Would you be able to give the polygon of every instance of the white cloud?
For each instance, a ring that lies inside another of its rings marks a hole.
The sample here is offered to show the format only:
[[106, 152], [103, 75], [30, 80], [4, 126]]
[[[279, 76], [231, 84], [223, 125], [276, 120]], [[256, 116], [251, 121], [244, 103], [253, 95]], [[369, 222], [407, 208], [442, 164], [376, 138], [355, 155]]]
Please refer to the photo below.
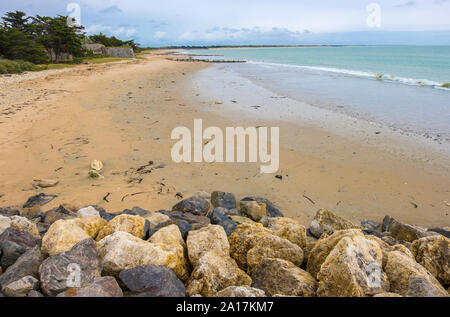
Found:
[[154, 33], [154, 38], [158, 39], [162, 39], [165, 38], [166, 34], [166, 32], [164, 32], [158, 31]]

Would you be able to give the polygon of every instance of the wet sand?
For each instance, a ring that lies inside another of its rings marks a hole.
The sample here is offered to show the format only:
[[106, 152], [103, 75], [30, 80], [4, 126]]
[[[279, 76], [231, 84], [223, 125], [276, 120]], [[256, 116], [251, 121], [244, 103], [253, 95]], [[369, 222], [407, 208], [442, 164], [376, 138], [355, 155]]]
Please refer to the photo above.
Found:
[[[205, 95], [193, 85], [197, 72], [210, 65], [202, 63], [174, 62], [154, 52], [139, 60], [99, 65], [82, 65], [63, 72], [49, 73], [45, 76], [11, 83], [0, 81], [0, 206], [23, 204], [27, 198], [40, 192], [59, 195], [53, 201], [41, 208], [45, 211], [64, 202], [81, 207], [97, 203], [111, 213], [136, 206], [150, 210], [168, 209], [179, 200], [177, 193], [187, 197], [199, 191], [223, 190], [233, 192], [239, 198], [249, 195], [263, 196], [277, 204], [287, 216], [293, 217], [308, 225], [318, 208], [327, 208], [351, 220], [373, 219], [381, 221], [384, 215], [390, 215], [409, 223], [425, 226], [449, 226], [450, 180], [448, 170], [448, 157], [442, 154], [406, 155], [404, 150], [387, 150], [356, 133], [349, 135], [305, 122], [294, 122], [287, 120], [245, 115], [238, 109], [224, 109], [232, 96], [217, 106], [214, 101], [224, 98]], [[193, 127], [193, 118], [202, 118], [204, 126], [280, 126], [280, 179], [259, 173], [259, 164], [198, 163], [178, 164], [172, 162], [170, 152], [175, 141], [170, 139], [171, 130], [178, 126]], [[88, 179], [89, 164], [94, 158], [104, 162], [103, 179]], [[32, 187], [33, 179], [57, 179], [61, 182], [57, 186], [39, 191]]]

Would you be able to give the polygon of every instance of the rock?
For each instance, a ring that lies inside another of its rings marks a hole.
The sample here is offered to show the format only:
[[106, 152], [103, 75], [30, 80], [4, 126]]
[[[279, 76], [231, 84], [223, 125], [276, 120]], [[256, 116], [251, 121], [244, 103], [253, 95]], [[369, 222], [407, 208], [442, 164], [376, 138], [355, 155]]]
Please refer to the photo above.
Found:
[[32, 290], [37, 290], [39, 286], [39, 282], [35, 277], [31, 276], [26, 276], [9, 284], [2, 288], [2, 291], [6, 296], [11, 297], [26, 297], [28, 293]]
[[202, 256], [206, 253], [210, 251], [214, 251], [219, 254], [225, 257], [228, 257], [230, 253], [230, 246], [225, 232], [222, 226], [215, 225], [211, 225], [194, 231], [190, 231], [187, 238], [187, 244], [189, 260], [193, 265], [195, 267]]
[[186, 292], [187, 296], [191, 296], [199, 294], [206, 297], [212, 297], [218, 292], [230, 286], [250, 286], [251, 282], [251, 278], [243, 271], [238, 268], [235, 261], [228, 256], [225, 256], [221, 253], [216, 253], [215, 251], [211, 251], [204, 254], [197, 262], [197, 264], [187, 283]]
[[[450, 239], [450, 230], [446, 230], [446, 228], [431, 228], [426, 231], [431, 232], [435, 232], [440, 234]], [[448, 226], [447, 229], [449, 229]]]
[[172, 211], [179, 211], [187, 213], [191, 213], [198, 216], [206, 216], [210, 208], [210, 204], [205, 198], [198, 196], [194, 196], [183, 200], [173, 206]]
[[386, 252], [386, 258], [384, 268], [385, 273], [386, 273], [390, 283], [390, 291], [405, 296], [408, 291], [409, 280], [411, 277], [420, 276], [426, 279], [429, 283], [430, 287], [432, 287], [437, 294], [447, 295], [447, 291], [441, 286], [434, 276], [429, 273], [424, 267], [419, 264], [412, 258], [398, 251]]
[[317, 220], [313, 220], [310, 225], [308, 229], [312, 236], [317, 237], [315, 238], [320, 238], [323, 233], [323, 229], [322, 227]]
[[190, 266], [187, 260], [187, 247], [185, 242], [177, 225], [172, 224], [157, 231], [148, 241], [152, 243], [165, 245], [170, 246], [177, 250], [177, 257], [179, 260], [180, 267], [174, 269], [179, 272], [180, 278], [184, 281], [188, 279], [190, 272]]
[[56, 195], [48, 195], [44, 193], [41, 193], [37, 195], [31, 197], [24, 203], [23, 208], [28, 208], [32, 207], [36, 205], [42, 206], [48, 203], [58, 196]]
[[77, 242], [69, 251], [47, 258], [43, 261], [39, 269], [41, 288], [44, 293], [49, 296], [54, 296], [71, 288], [76, 287], [84, 287], [92, 283], [96, 278], [101, 276], [102, 268], [102, 264], [96, 250], [94, 241], [90, 238]]
[[427, 279], [422, 276], [412, 276], [409, 278], [408, 289], [406, 297], [449, 297], [449, 294], [444, 294], [435, 288], [433, 284]]
[[8, 217], [7, 217], [0, 215], [0, 234], [4, 232], [7, 228], [11, 227], [11, 219]]
[[337, 231], [329, 237], [323, 239], [319, 239], [309, 254], [306, 269], [312, 276], [317, 277], [322, 265], [325, 261], [328, 256], [333, 249], [339, 242], [342, 238], [347, 237], [352, 237], [357, 236], [364, 237], [361, 230], [352, 229]]
[[242, 201], [255, 201], [259, 203], [264, 203], [266, 206], [266, 215], [269, 217], [284, 217], [283, 213], [282, 213], [278, 207], [268, 200], [264, 198], [258, 197], [246, 197], [241, 200]]
[[93, 282], [85, 287], [77, 288], [71, 288], [57, 295], [57, 297], [123, 297], [122, 291], [114, 277], [109, 276], [105, 277], [99, 277], [95, 278]]
[[306, 231], [305, 227], [301, 225], [298, 221], [288, 218], [274, 217], [267, 219], [267, 228], [273, 232], [273, 234], [282, 238], [286, 239], [302, 248], [306, 246]]
[[386, 293], [379, 293], [373, 296], [374, 297], [387, 297], [385, 298], [392, 297], [404, 297], [398, 294], [389, 292], [384, 292]]
[[376, 231], [380, 228], [380, 224], [375, 221], [371, 220], [364, 220], [360, 222], [363, 229], [363, 231], [367, 231], [371, 232]]
[[308, 297], [314, 297], [317, 289], [317, 282], [309, 273], [299, 268], [292, 263], [288, 261], [280, 259], [266, 258], [261, 261], [254, 269], [252, 275], [252, 286], [265, 291], [268, 296], [272, 296], [278, 294], [287, 296]]
[[317, 295], [323, 297], [362, 297], [369, 296], [389, 291], [389, 283], [386, 275], [382, 269], [382, 264], [383, 254], [381, 249], [378, 244], [359, 235], [353, 235], [355, 236], [343, 237], [331, 251], [322, 265], [318, 274], [319, 286], [317, 291]]
[[35, 246], [40, 246], [41, 240], [34, 237], [29, 233], [12, 228], [7, 228], [0, 236], [1, 261], [0, 261], [2, 269], [5, 270], [10, 266], [15, 263], [17, 259], [29, 249], [33, 248]]
[[34, 185], [35, 185], [42, 188], [47, 188], [56, 186], [59, 182], [58, 180], [44, 179], [35, 179], [34, 181]]
[[241, 201], [240, 204], [240, 210], [251, 219], [255, 221], [259, 221], [262, 217], [266, 215], [266, 205], [263, 203], [259, 203], [255, 201]]
[[61, 205], [58, 207], [50, 210], [46, 212], [43, 216], [43, 222], [48, 224], [52, 224], [57, 221], [63, 219], [71, 219], [77, 217], [77, 214], [64, 206], [65, 205]]
[[233, 298], [240, 297], [266, 297], [264, 291], [256, 288], [254, 288], [247, 286], [230, 286], [220, 291], [215, 294], [215, 297], [222, 297], [224, 298], [229, 297]]
[[52, 224], [44, 236], [42, 242], [42, 250], [44, 254], [52, 256], [69, 250], [76, 244], [81, 241], [89, 238], [96, 239], [98, 232], [106, 225], [106, 221], [100, 218], [93, 217], [91, 218], [81, 218], [65, 220], [59, 220]]
[[183, 283], [175, 274], [172, 270], [164, 266], [152, 265], [148, 265], [146, 266], [139, 266], [120, 272], [119, 277], [122, 282], [127, 288], [131, 292], [130, 296], [145, 297], [185, 297], [185, 287]]
[[146, 221], [142, 216], [122, 214], [117, 216], [109, 222], [100, 230], [96, 240], [99, 241], [105, 237], [114, 233], [115, 232], [120, 231], [129, 233], [136, 237], [141, 238], [145, 238], [147, 233], [145, 229], [146, 229]]
[[304, 255], [302, 249], [297, 245], [287, 240], [274, 235], [264, 235], [256, 242], [253, 248], [248, 251], [247, 256], [248, 273], [251, 273], [252, 269], [258, 265], [263, 259], [268, 258], [277, 258], [289, 261], [293, 263], [298, 266], [302, 266]]
[[394, 238], [393, 237], [389, 235], [386, 235], [381, 238], [382, 242], [383, 241], [389, 245], [393, 246], [398, 244], [400, 242]]
[[421, 238], [426, 236], [426, 232], [423, 230], [419, 228], [412, 226], [411, 225], [402, 223], [394, 220], [391, 225], [390, 228], [390, 235], [394, 238], [398, 240], [403, 241], [413, 242], [413, 241]]
[[211, 222], [212, 224], [219, 225], [223, 227], [227, 235], [228, 236], [233, 232], [237, 225], [237, 223], [230, 219], [227, 214], [228, 209], [227, 209], [220, 207], [216, 207], [210, 215]]
[[383, 219], [381, 227], [381, 231], [384, 232], [389, 232], [392, 224], [394, 220], [394, 218], [389, 216], [385, 216]]
[[239, 216], [233, 215], [228, 217], [238, 225], [241, 224], [255, 224], [256, 222], [244, 216]]
[[173, 222], [178, 225], [184, 239], [186, 239], [187, 235], [190, 230], [196, 230], [201, 228], [210, 224], [210, 219], [205, 216], [197, 216], [191, 213], [187, 213], [180, 211], [166, 211], [162, 210], [157, 213], [161, 213], [170, 217]]
[[85, 218], [96, 217], [100, 218], [100, 213], [94, 207], [90, 206], [88, 206], [77, 211], [77, 216], [81, 218]]
[[352, 229], [360, 229], [361, 227], [337, 215], [332, 212], [327, 210], [321, 209], [316, 214], [313, 220], [317, 221], [325, 232], [332, 234], [334, 231]]
[[36, 297], [36, 298], [40, 297], [44, 297], [45, 296], [41, 293], [35, 290], [30, 290], [32, 291], [28, 292], [27, 297]]
[[40, 246], [35, 246], [27, 251], [16, 260], [15, 263], [8, 267], [6, 271], [0, 276], [0, 289], [8, 285], [13, 282], [17, 281], [27, 276], [31, 276], [37, 278], [39, 277], [39, 267], [43, 260], [43, 257], [40, 250]]
[[143, 209], [139, 207], [136, 206], [131, 209], [132, 210], [126, 209], [120, 214], [122, 214], [137, 215], [145, 218], [147, 215], [152, 214], [150, 211]]
[[411, 248], [413, 254], [416, 261], [428, 270], [444, 287], [448, 287], [450, 284], [450, 239], [440, 235], [422, 238], [414, 241]]
[[215, 207], [219, 207], [227, 209], [235, 209], [236, 207], [236, 200], [235, 196], [231, 193], [229, 193], [218, 191], [214, 191], [211, 195], [211, 202], [214, 208]]
[[99, 255], [102, 260], [105, 275], [118, 276], [121, 271], [127, 269], [139, 266], [145, 266], [150, 264], [159, 265], [163, 265], [173, 270], [178, 277], [182, 278], [185, 273], [185, 261], [184, 257], [180, 257], [179, 249], [169, 245], [148, 242], [134, 236], [126, 232], [118, 231], [97, 242], [97, 248]]
[[17, 215], [21, 215], [23, 213], [23, 209], [19, 206], [9, 206], [7, 207], [0, 207], [0, 215], [8, 217]]
[[150, 236], [159, 229], [168, 225], [172, 224], [171, 218], [165, 214], [159, 213], [155, 212], [157, 213], [152, 213], [145, 216], [144, 218], [149, 221], [149, 234]]
[[239, 267], [245, 271], [248, 269], [247, 264], [247, 254], [249, 250], [253, 248], [256, 244], [263, 236], [271, 234], [271, 231], [265, 228], [259, 223], [255, 223], [251, 224], [241, 224], [237, 226], [235, 230], [228, 238], [230, 246], [230, 254], [232, 258], [236, 261]]
[[34, 237], [38, 239], [41, 239], [38, 229], [35, 223], [34, 223], [30, 221], [26, 218], [19, 216], [12, 216], [11, 219], [11, 227], [21, 231], [25, 231], [28, 232]]

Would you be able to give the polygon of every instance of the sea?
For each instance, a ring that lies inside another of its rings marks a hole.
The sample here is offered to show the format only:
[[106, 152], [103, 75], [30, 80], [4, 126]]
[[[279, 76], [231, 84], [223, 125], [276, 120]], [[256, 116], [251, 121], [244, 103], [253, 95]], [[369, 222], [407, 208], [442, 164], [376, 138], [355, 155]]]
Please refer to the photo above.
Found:
[[245, 63], [231, 63], [217, 64], [216, 69], [228, 72], [246, 79], [284, 98], [305, 102], [313, 106], [323, 108], [387, 126], [407, 132], [417, 134], [441, 142], [450, 142], [450, 76], [450, 46], [326, 46], [322, 47], [233, 48], [217, 49], [189, 50], [181, 53], [194, 55], [192, 58], [227, 61], [245, 61]]

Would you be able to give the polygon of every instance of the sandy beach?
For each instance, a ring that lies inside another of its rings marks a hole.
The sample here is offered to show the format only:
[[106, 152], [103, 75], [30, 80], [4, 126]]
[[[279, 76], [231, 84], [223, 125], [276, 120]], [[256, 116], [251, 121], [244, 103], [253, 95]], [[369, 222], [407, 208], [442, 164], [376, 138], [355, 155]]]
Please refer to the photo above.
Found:
[[[182, 197], [187, 197], [201, 191], [223, 190], [235, 193], [238, 199], [248, 195], [265, 197], [278, 205], [285, 215], [308, 224], [318, 209], [327, 208], [352, 221], [371, 219], [380, 221], [386, 214], [408, 223], [429, 227], [450, 225], [450, 159], [446, 151], [430, 150], [431, 146], [407, 143], [404, 136], [395, 137], [369, 126], [363, 129], [358, 125], [350, 127], [351, 132], [336, 126], [319, 125], [306, 121], [287, 120], [283, 115], [275, 118], [244, 112], [238, 106], [251, 107], [243, 96], [235, 108], [231, 108], [230, 100], [253, 92], [242, 88], [235, 96], [202, 94], [195, 86], [196, 74], [208, 68], [210, 64], [171, 61], [158, 50], [137, 60], [95, 65], [82, 65], [68, 69], [0, 78], [0, 206], [23, 204], [29, 197], [39, 193], [32, 185], [34, 179], [56, 179], [60, 181], [57, 186], [39, 191], [59, 196], [42, 208], [47, 210], [64, 203], [80, 207], [97, 204], [112, 213], [136, 206], [153, 211], [172, 206]], [[259, 164], [196, 163], [174, 164], [169, 153], [174, 142], [170, 137], [171, 130], [179, 126], [192, 127], [194, 118], [202, 118], [206, 126], [280, 126], [280, 169], [277, 174], [283, 179], [259, 173]], [[104, 163], [103, 179], [88, 179], [89, 165], [94, 158]]]

